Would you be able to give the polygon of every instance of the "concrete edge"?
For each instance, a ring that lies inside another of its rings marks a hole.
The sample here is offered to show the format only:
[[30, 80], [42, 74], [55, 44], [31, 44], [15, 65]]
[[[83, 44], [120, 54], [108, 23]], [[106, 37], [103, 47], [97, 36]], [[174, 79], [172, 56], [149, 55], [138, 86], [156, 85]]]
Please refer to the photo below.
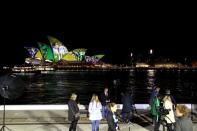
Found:
[[[68, 105], [66, 104], [62, 105], [5, 105], [5, 110], [68, 110]], [[135, 108], [138, 109], [149, 109], [149, 104], [135, 104]], [[85, 110], [87, 109], [87, 105], [79, 105], [79, 109], [81, 110]], [[193, 104], [186, 104], [182, 103], [185, 105], [190, 109], [191, 109], [192, 105]], [[118, 104], [118, 109], [122, 109], [122, 104]], [[4, 106], [2, 104], [0, 107], [0, 110], [4, 110]]]

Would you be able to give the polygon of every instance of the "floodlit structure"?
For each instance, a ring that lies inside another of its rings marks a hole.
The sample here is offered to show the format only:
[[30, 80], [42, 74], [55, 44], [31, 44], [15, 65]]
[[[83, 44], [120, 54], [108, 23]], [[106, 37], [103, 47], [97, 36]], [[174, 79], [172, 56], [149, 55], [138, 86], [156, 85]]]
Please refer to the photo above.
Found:
[[83, 62], [95, 64], [99, 62], [101, 62], [101, 58], [105, 57], [104, 56], [103, 54], [91, 56], [86, 56], [86, 53], [87, 49], [83, 48], [78, 48], [70, 51], [64, 46], [62, 42], [58, 40], [58, 39], [51, 36], [47, 36], [50, 44], [51, 45], [40, 42], [38, 42], [38, 45], [39, 49], [34, 47], [25, 47], [29, 53], [30, 57], [25, 59], [25, 63], [33, 65], [42, 65], [48, 63], [57, 63], [61, 61], [65, 62], [63, 63], [70, 62]]

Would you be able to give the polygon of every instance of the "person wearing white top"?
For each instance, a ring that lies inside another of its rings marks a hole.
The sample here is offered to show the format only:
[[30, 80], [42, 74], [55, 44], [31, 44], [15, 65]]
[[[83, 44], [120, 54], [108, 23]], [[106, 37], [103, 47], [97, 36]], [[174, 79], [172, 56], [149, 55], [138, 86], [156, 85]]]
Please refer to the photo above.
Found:
[[102, 106], [99, 100], [97, 95], [95, 94], [93, 94], [91, 101], [90, 101], [88, 110], [89, 112], [89, 120], [91, 120], [92, 127], [92, 131], [99, 131], [99, 126], [101, 118], [102, 120], [102, 116], [101, 109], [102, 111]]
[[170, 112], [165, 116], [165, 119], [167, 123], [167, 129], [168, 131], [172, 131], [172, 126], [175, 122], [175, 117], [173, 108], [173, 104], [170, 96], [168, 95], [166, 95], [163, 99], [164, 104], [163, 102], [164, 109], [166, 109]]

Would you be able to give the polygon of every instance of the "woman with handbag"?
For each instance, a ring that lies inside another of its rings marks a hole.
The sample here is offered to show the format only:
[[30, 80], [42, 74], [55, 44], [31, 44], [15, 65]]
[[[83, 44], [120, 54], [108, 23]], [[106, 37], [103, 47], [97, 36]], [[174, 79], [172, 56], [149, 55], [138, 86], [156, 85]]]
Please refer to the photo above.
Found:
[[175, 122], [175, 118], [173, 108], [173, 104], [170, 96], [168, 95], [166, 95], [163, 99], [163, 108], [167, 110], [168, 110], [168, 114], [166, 114], [164, 118], [166, 122], [167, 126], [166, 124], [167, 128], [167, 131], [173, 131], [173, 126]]
[[95, 94], [93, 94], [92, 97], [91, 101], [90, 101], [88, 109], [89, 113], [89, 120], [91, 120], [92, 127], [92, 131], [99, 131], [99, 126], [101, 118], [102, 120], [102, 116], [101, 109], [102, 111], [102, 106], [99, 100], [97, 95]]
[[70, 128], [69, 126], [69, 131], [76, 131], [76, 127], [79, 119], [80, 118], [79, 109], [79, 108], [76, 102], [77, 96], [74, 92], [71, 96], [69, 101], [68, 102], [68, 120], [71, 121]]

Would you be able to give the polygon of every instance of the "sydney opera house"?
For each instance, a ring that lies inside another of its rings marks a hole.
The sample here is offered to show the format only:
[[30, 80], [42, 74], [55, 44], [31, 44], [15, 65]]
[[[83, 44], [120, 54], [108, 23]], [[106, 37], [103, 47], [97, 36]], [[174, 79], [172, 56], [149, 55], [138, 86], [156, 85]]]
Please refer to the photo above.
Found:
[[[29, 57], [25, 59], [25, 65], [15, 66], [12, 69], [13, 72], [30, 72], [41, 71], [62, 70], [77, 70], [75, 69], [84, 70], [82, 69], [87, 70], [91, 69], [96, 70], [123, 69], [140, 68], [148, 68], [163, 69], [167, 69], [171, 68], [174, 69], [184, 68], [188, 68], [188, 66], [185, 66], [179, 63], [165, 62], [161, 63], [157, 62], [153, 62], [151, 66], [149, 62], [140, 62], [136, 61], [136, 62], [130, 65], [126, 66], [120, 66], [109, 64], [103, 63], [102, 58], [106, 55], [102, 54], [96, 54], [92, 56], [87, 55], [86, 51], [88, 50], [84, 48], [79, 48], [72, 50], [67, 49], [65, 45], [60, 41], [58, 39], [51, 36], [47, 36], [48, 41], [47, 45], [46, 43], [38, 42], [38, 48], [34, 47], [26, 47], [24, 48], [28, 51]], [[193, 65], [191, 66], [196, 68], [195, 64], [191, 64]]]
[[101, 62], [100, 59], [105, 55], [101, 54], [92, 56], [87, 56], [86, 54], [86, 50], [88, 49], [80, 48], [69, 51], [64, 44], [57, 39], [53, 37], [49, 36], [48, 35], [48, 39], [50, 43], [51, 44], [47, 44], [39, 42], [38, 43], [39, 49], [34, 47], [25, 47], [28, 51], [30, 55], [30, 58], [26, 58], [25, 62], [28, 64], [37, 65], [41, 65], [49, 63], [69, 62], [80, 62], [93, 63], [93, 64]]
[[65, 69], [83, 69], [106, 68], [112, 66], [108, 64], [104, 64], [101, 60], [104, 56], [104, 54], [99, 54], [91, 56], [86, 55], [86, 53], [87, 49], [83, 48], [79, 48], [72, 50], [68, 50], [64, 44], [56, 38], [55, 38], [51, 36], [46, 37], [48, 38], [49, 44], [38, 42], [38, 47], [40, 48], [32, 47], [24, 47], [28, 52], [29, 53], [29, 57], [25, 59], [25, 66], [19, 66], [21, 67], [16, 66], [12, 68], [12, 71], [19, 72], [26, 72], [31, 71], [46, 70]]

